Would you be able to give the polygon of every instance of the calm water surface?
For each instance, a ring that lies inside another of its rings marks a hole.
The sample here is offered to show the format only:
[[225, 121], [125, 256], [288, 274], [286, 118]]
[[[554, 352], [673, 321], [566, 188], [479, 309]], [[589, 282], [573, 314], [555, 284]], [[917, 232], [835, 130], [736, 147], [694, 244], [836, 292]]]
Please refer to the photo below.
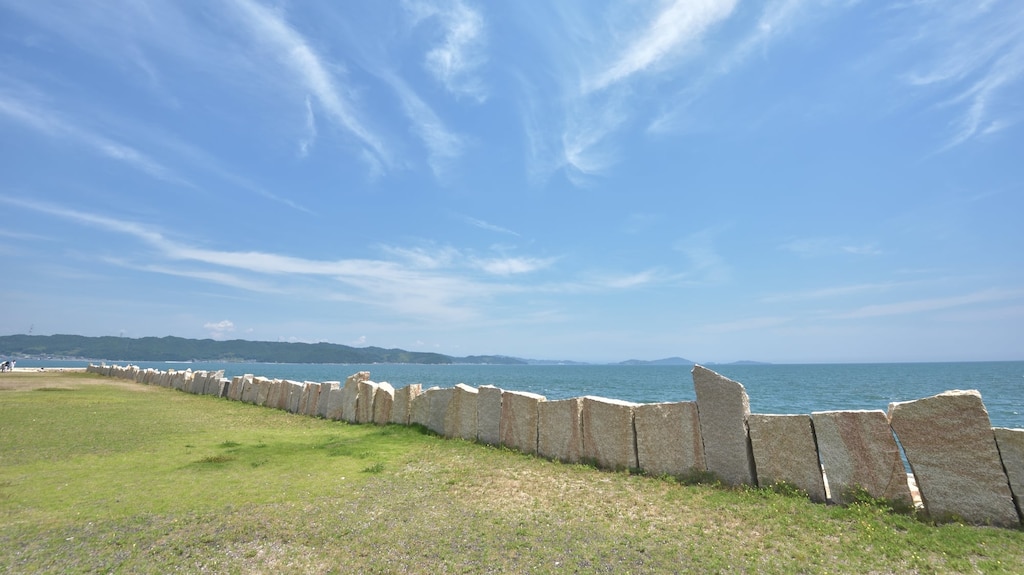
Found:
[[[887, 409], [889, 402], [917, 399], [954, 389], [976, 389], [980, 391], [994, 426], [1024, 428], [1024, 362], [972, 362], [960, 363], [761, 365], [712, 365], [708, 367], [744, 385], [750, 397], [751, 411], [759, 413], [809, 413], [813, 411], [848, 409]], [[305, 381], [342, 381], [356, 371], [370, 371], [372, 381], [388, 381], [397, 388], [413, 383], [450, 388], [459, 382], [474, 386], [489, 384], [505, 389], [538, 393], [552, 400], [589, 395], [639, 402], [682, 401], [695, 399], [689, 366], [550, 365], [283, 364], [198, 362], [190, 363], [136, 362], [140, 367], [161, 369], [224, 370], [226, 378], [249, 373], [260, 376]], [[86, 366], [86, 361], [42, 361], [20, 360], [17, 367], [52, 366]]]

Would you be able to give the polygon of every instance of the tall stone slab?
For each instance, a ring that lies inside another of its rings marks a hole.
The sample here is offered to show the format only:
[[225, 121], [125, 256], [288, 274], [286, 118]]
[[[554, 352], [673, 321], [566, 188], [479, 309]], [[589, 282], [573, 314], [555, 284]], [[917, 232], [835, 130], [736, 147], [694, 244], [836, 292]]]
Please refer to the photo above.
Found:
[[392, 385], [387, 382], [380, 382], [374, 397], [374, 407], [373, 422], [378, 425], [384, 425], [389, 424], [394, 401], [395, 391]]
[[320, 382], [305, 381], [306, 393], [306, 397], [300, 410], [301, 415], [316, 416], [316, 410], [319, 396], [322, 391], [322, 386]]
[[753, 456], [747, 429], [747, 419], [750, 414], [748, 395], [742, 385], [700, 365], [693, 367], [692, 373], [696, 395], [701, 434], [703, 441], [707, 470], [715, 474], [720, 480], [729, 485], [757, 484]]
[[583, 457], [582, 397], [550, 401], [538, 402], [538, 454], [543, 457], [568, 463], [579, 463]]
[[[330, 419], [339, 419], [340, 417], [340, 381], [328, 381], [321, 384], [321, 392], [318, 398], [316, 415], [323, 418]], [[331, 403], [332, 397], [337, 393], [337, 400], [334, 406], [339, 411], [336, 415], [331, 413], [332, 404]]]
[[452, 398], [445, 416], [445, 436], [473, 441], [477, 441], [477, 410], [478, 390], [462, 382], [454, 386]]
[[410, 423], [420, 425], [429, 428], [431, 415], [431, 404], [432, 394], [427, 393], [442, 389], [436, 385], [426, 390], [423, 390], [420, 394], [412, 398], [410, 404]]
[[749, 435], [756, 467], [758, 485], [765, 487], [780, 482], [788, 483], [808, 493], [811, 500], [824, 503], [827, 498], [810, 415], [791, 415], [752, 414], [748, 417]]
[[600, 467], [610, 469], [638, 469], [638, 460], [636, 450], [636, 437], [634, 423], [634, 409], [638, 404], [620, 400], [585, 395], [582, 399], [583, 454], [586, 460], [592, 461]]
[[277, 409], [286, 409], [288, 396], [290, 387], [284, 380], [278, 379], [274, 379], [271, 383], [271, 390], [268, 396], [266, 407]]
[[1020, 516], [1024, 519], [1024, 429], [994, 428], [994, 433], [1002, 462], [1007, 475], [1012, 493]]
[[416, 383], [401, 388], [395, 391], [394, 401], [392, 407], [390, 418], [390, 422], [403, 425], [409, 425], [411, 422], [411, 408], [413, 399], [422, 393], [422, 384]]
[[357, 387], [359, 395], [356, 410], [356, 423], [372, 423], [374, 415], [374, 397], [378, 388], [378, 383], [367, 380], [359, 382]]
[[341, 419], [347, 422], [353, 423], [357, 422], [357, 405], [359, 397], [359, 392], [358, 387], [360, 382], [369, 380], [370, 372], [362, 371], [349, 376], [346, 380], [341, 392], [342, 410]]
[[493, 445], [497, 445], [501, 442], [500, 429], [502, 406], [502, 390], [492, 385], [478, 386], [477, 407], [477, 440], [482, 443]]
[[258, 382], [264, 378], [257, 378], [253, 380], [244, 380], [243, 383], [241, 401], [250, 404], [255, 404], [258, 394], [259, 386]]
[[638, 466], [649, 474], [656, 475], [664, 474], [677, 476], [706, 471], [704, 453], [696, 402], [662, 403], [643, 404], [634, 408], [634, 422], [637, 439]]
[[228, 389], [227, 396], [228, 399], [236, 401], [240, 400], [243, 380], [243, 376], [234, 376]]
[[885, 412], [881, 410], [819, 411], [811, 414], [820, 458], [827, 480], [832, 500], [837, 503], [850, 503], [853, 490], [862, 489], [875, 498], [883, 498], [911, 505], [912, 501], [905, 468]]
[[222, 381], [224, 378], [224, 370], [219, 370], [212, 373], [208, 378], [204, 394], [220, 397], [222, 394], [223, 388]]
[[301, 382], [289, 380], [285, 380], [289, 388], [285, 410], [291, 413], [298, 413], [298, 411], [302, 396], [306, 386]]
[[508, 447], [529, 454], [536, 454], [538, 446], [539, 413], [538, 404], [546, 400], [544, 396], [534, 393], [513, 391], [502, 391], [502, 408], [499, 429], [500, 443]]
[[265, 378], [259, 378], [257, 385], [257, 394], [255, 402], [257, 405], [266, 406], [273, 386], [273, 381]]
[[1007, 476], [1003, 469], [989, 417], [978, 390], [954, 390], [924, 399], [889, 404], [889, 419], [914, 474], [925, 510], [931, 517], [939, 520], [958, 516], [971, 523], [1011, 526], [1020, 525], [1020, 520], [1012, 499]]
[[327, 399], [327, 405], [324, 417], [331, 420], [341, 420], [343, 415], [343, 389], [342, 385], [339, 381], [337, 386], [332, 385], [330, 393]]
[[454, 393], [454, 388], [448, 388], [432, 387], [423, 393], [427, 397], [429, 404], [429, 412], [426, 427], [430, 430], [440, 435], [445, 435], [445, 424], [449, 406], [452, 400]]

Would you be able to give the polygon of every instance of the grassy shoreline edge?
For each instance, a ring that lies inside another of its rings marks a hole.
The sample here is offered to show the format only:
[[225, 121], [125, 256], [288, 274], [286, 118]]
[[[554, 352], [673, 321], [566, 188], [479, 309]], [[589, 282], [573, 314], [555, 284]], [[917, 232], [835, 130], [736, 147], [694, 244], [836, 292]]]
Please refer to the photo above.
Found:
[[458, 440], [443, 440], [413, 428], [349, 424], [309, 418], [240, 403], [77, 373], [13, 373], [0, 380], [0, 514], [0, 569], [12, 573], [67, 572], [406, 572], [861, 573], [1013, 573], [1024, 561], [1024, 531], [927, 524], [869, 503], [847, 507], [823, 506], [765, 489], [733, 490], [563, 464]]

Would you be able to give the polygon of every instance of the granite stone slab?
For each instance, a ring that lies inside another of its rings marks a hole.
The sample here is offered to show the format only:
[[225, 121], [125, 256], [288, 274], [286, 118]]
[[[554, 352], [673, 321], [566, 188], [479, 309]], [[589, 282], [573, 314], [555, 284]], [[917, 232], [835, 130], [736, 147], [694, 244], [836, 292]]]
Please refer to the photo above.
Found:
[[763, 487], [782, 482], [792, 485], [806, 492], [812, 501], [825, 502], [826, 498], [825, 488], [810, 416], [805, 414], [793, 415], [751, 414], [748, 418], [749, 433], [756, 470], [758, 484]]
[[731, 380], [713, 371], [698, 365], [693, 368], [692, 372], [697, 401], [698, 413], [707, 469], [728, 485], [756, 484], [756, 476], [753, 456], [747, 429], [747, 419], [750, 414], [749, 399], [744, 387], [739, 383]]
[[568, 399], [538, 402], [538, 454], [543, 457], [568, 463], [579, 463], [583, 457], [582, 398], [577, 397]]
[[911, 506], [912, 500], [905, 468], [885, 412], [881, 410], [814, 411], [812, 418], [819, 453], [833, 502], [842, 504], [852, 502], [851, 498], [857, 490], [863, 490], [872, 497], [900, 502]]
[[634, 408], [634, 422], [636, 433], [638, 467], [649, 474], [656, 475], [666, 474], [676, 476], [682, 476], [706, 470], [703, 443], [701, 436], [696, 402], [670, 402], [662, 403], [641, 404]]
[[583, 455], [586, 460], [595, 462], [599, 467], [610, 469], [638, 469], [633, 409], [639, 404], [620, 400], [585, 395], [582, 399]]
[[502, 405], [502, 390], [492, 385], [483, 385], [478, 387], [477, 408], [477, 433], [479, 442], [491, 445], [497, 445], [501, 443], [500, 428]]
[[955, 390], [918, 400], [889, 404], [889, 419], [913, 471], [925, 510], [933, 519], [944, 520], [958, 517], [970, 523], [1004, 526], [1017, 526], [1020, 522], [987, 413], [978, 390]]
[[501, 444], [524, 453], [536, 454], [538, 446], [538, 404], [546, 400], [544, 396], [535, 393], [514, 391], [502, 391], [502, 407], [499, 432]]

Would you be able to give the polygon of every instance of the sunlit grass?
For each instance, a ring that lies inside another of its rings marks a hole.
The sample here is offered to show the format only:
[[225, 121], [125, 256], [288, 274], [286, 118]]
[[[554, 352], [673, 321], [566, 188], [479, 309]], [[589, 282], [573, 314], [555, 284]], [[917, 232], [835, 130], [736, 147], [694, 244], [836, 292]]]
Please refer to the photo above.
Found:
[[933, 526], [869, 500], [847, 507], [816, 505], [783, 489], [726, 489], [713, 484], [713, 477], [655, 478], [555, 463], [506, 450], [432, 436], [416, 428], [361, 426], [309, 418], [225, 400], [133, 384], [117, 386], [102, 378], [54, 376], [38, 385], [65, 392], [5, 391], [0, 379], [0, 569], [4, 573], [116, 572], [417, 573], [478, 572], [675, 573], [1016, 573], [1024, 562], [1024, 532], [957, 525]]

